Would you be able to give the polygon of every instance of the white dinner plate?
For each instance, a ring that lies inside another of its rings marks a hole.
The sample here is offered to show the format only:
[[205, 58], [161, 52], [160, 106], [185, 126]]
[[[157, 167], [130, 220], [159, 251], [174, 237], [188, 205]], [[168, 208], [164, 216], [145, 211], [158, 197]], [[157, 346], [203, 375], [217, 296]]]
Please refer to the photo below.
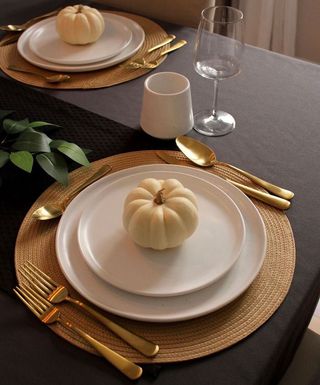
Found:
[[68, 65], [80, 65], [93, 63], [110, 58], [120, 53], [130, 42], [132, 38], [132, 31], [121, 20], [117, 20], [117, 15], [102, 13], [105, 23], [105, 27], [104, 31], [98, 40], [94, 43], [83, 45], [74, 45], [64, 42], [60, 37], [56, 29], [56, 17], [44, 20], [38, 23], [30, 37], [29, 43], [32, 51], [41, 58], [50, 62]]
[[[243, 218], [238, 208], [231, 198], [213, 184], [192, 175], [171, 171], [149, 171], [141, 172], [120, 178], [110, 184], [106, 178], [104, 187], [83, 202], [83, 211], [81, 215], [78, 230], [78, 241], [85, 260], [97, 275], [108, 283], [128, 292], [148, 296], [170, 296], [186, 294], [206, 287], [219, 279], [230, 270], [240, 255], [245, 236], [245, 230]], [[139, 246], [133, 242], [123, 225], [122, 218], [124, 203], [127, 196], [142, 180], [149, 178], [155, 178], [161, 180], [173, 178], [178, 180], [195, 194], [198, 205], [199, 223], [195, 232], [181, 246], [164, 250], [155, 250]]]
[[111, 14], [114, 16], [126, 26], [129, 28], [132, 33], [132, 38], [128, 46], [117, 55], [112, 57], [112, 58], [89, 64], [79, 65], [66, 65], [53, 63], [43, 59], [34, 54], [30, 47], [30, 38], [35, 30], [36, 31], [38, 23], [24, 31], [18, 40], [17, 47], [19, 54], [27, 61], [36, 66], [53, 71], [64, 72], [84, 72], [102, 69], [115, 65], [122, 62], [135, 54], [140, 49], [144, 42], [145, 36], [144, 31], [140, 25], [132, 20], [121, 16]]
[[[263, 221], [258, 211], [253, 204], [242, 192], [226, 181], [205, 171], [184, 166], [168, 165], [154, 165], [138, 166], [120, 171], [105, 177], [85, 189], [69, 204], [58, 225], [56, 236], [56, 244], [57, 258], [63, 273], [72, 286], [85, 298], [99, 307], [115, 314], [132, 319], [153, 322], [170, 322], [190, 319], [210, 313], [226, 305], [236, 298], [247, 289], [259, 272], [264, 260], [266, 249], [266, 233]], [[228, 273], [218, 281], [203, 289], [185, 295], [169, 297], [151, 297], [132, 294], [108, 284], [94, 273], [85, 261], [77, 241], [78, 224], [86, 200], [94, 194], [98, 194], [105, 186], [106, 182], [111, 183], [123, 177], [139, 171], [169, 171], [180, 172], [199, 177], [211, 183], [225, 192], [237, 205], [244, 219], [246, 231], [245, 241], [240, 257]]]

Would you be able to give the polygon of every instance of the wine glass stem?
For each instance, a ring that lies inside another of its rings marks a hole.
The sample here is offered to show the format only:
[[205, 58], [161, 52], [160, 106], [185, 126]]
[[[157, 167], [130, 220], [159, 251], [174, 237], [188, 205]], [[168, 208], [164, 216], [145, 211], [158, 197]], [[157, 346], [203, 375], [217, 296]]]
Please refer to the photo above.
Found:
[[212, 114], [215, 119], [216, 117], [217, 105], [218, 89], [218, 81], [214, 79], [213, 82], [214, 82], [213, 91], [213, 101]]

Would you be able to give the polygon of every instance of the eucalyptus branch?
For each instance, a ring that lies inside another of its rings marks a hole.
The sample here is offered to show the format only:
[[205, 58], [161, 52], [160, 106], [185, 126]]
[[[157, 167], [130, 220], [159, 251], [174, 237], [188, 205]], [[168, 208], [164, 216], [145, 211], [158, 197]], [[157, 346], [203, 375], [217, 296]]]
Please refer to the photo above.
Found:
[[46, 133], [40, 131], [42, 127], [49, 126], [61, 127], [51, 123], [40, 121], [29, 122], [27, 118], [23, 120], [16, 120], [5, 118], [14, 111], [0, 110], [0, 122], [2, 119], [2, 125], [5, 135], [0, 144], [0, 168], [5, 166], [9, 161], [17, 167], [29, 173], [32, 172], [34, 161], [37, 162], [42, 169], [53, 178], [64, 185], [68, 185], [68, 167], [66, 159], [71, 160], [81, 165], [88, 166], [89, 162], [84, 151], [77, 144], [66, 141], [62, 139], [54, 140], [49, 137]]

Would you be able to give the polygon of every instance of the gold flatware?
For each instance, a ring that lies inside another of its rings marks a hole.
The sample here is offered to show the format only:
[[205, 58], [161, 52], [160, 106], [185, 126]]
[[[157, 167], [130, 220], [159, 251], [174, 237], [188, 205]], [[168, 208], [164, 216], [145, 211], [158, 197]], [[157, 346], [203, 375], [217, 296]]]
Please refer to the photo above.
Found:
[[107, 360], [109, 362], [129, 378], [133, 380], [141, 377], [143, 371], [142, 368], [127, 359], [109, 348], [79, 328], [63, 317], [59, 309], [43, 298], [38, 293], [24, 285], [20, 285], [13, 289], [15, 293], [18, 297], [29, 309], [35, 315], [45, 324], [51, 324], [57, 322], [79, 335]]
[[78, 193], [98, 179], [110, 172], [112, 168], [110, 165], [106, 164], [101, 167], [91, 176], [76, 188], [70, 192], [64, 200], [60, 202], [52, 202], [38, 208], [32, 213], [32, 217], [38, 220], [48, 220], [56, 218], [62, 215], [65, 210], [67, 206], [70, 202]]
[[162, 57], [166, 56], [167, 54], [176, 50], [184, 46], [188, 42], [185, 40], [180, 40], [180, 41], [173, 45], [167, 49], [161, 52], [157, 59], [152, 61], [146, 61], [142, 64], [138, 62], [134, 61], [128, 63], [123, 67], [136, 69], [141, 68], [152, 69], [157, 67], [161, 64], [162, 60]]
[[13, 35], [11, 34], [5, 35], [0, 42], [0, 47], [1, 47], [15, 43], [19, 38], [22, 35], [19, 33], [17, 33]]
[[294, 197], [294, 193], [290, 191], [275, 185], [249, 173], [239, 168], [227, 163], [218, 161], [214, 152], [211, 148], [202, 143], [190, 137], [184, 136], [180, 136], [176, 138], [176, 144], [186, 157], [196, 164], [202, 167], [211, 167], [217, 165], [222, 165], [234, 170], [238, 172], [249, 179], [256, 184], [264, 188], [270, 192], [280, 197], [286, 199], [290, 199]]
[[172, 42], [176, 37], [175, 35], [171, 34], [169, 34], [163, 41], [156, 45], [152, 47], [147, 50], [147, 54], [152, 52], [159, 48], [163, 47], [163, 46]]
[[146, 53], [143, 57], [137, 58], [132, 61], [129, 62], [122, 65], [120, 66], [125, 67], [135, 64], [133, 63], [135, 63], [138, 65], [144, 65], [146, 62], [147, 55], [154, 51], [160, 48], [174, 40], [177, 37], [174, 35], [170, 34], [160, 43], [148, 49]]
[[57, 74], [47, 75], [47, 76], [40, 73], [28, 70], [22, 69], [13, 65], [10, 65], [6, 67], [9, 70], [18, 72], [30, 74], [43, 78], [46, 82], [51, 83], [60, 83], [70, 79], [71, 78], [69, 75], [65, 74]]
[[[247, 195], [268, 204], [269, 205], [278, 209], [284, 210], [288, 209], [291, 205], [290, 201], [255, 189], [237, 182], [231, 180], [227, 178], [221, 177], [238, 188]], [[182, 165], [186, 166], [183, 160], [179, 159], [164, 152], [158, 152], [157, 150], [156, 154], [158, 157], [167, 163], [172, 164]]]
[[35, 290], [53, 304], [59, 303], [63, 301], [67, 301], [78, 306], [80, 308], [87, 312], [109, 329], [115, 334], [121, 338], [131, 346], [146, 356], [155, 356], [159, 350], [159, 346], [141, 337], [136, 335], [110, 320], [89, 306], [69, 296], [68, 289], [57, 283], [51, 278], [30, 262], [27, 262], [18, 270]]
[[48, 17], [56, 15], [61, 9], [61, 8], [58, 9], [50, 12], [33, 18], [22, 24], [16, 25], [11, 24], [7, 25], [4, 25], [0, 26], [0, 30], [10, 32], [20, 32], [25, 30], [37, 21], [41, 20]]

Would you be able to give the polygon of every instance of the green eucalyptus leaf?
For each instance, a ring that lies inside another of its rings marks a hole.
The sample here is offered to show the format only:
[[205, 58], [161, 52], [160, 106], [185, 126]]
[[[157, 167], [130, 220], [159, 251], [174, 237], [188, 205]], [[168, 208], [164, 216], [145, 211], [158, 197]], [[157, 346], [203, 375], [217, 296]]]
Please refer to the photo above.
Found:
[[35, 122], [30, 122], [28, 125], [28, 127], [32, 128], [36, 128], [46, 126], [52, 126], [61, 127], [61, 126], [54, 124], [42, 121], [33, 121]]
[[15, 111], [11, 110], [0, 110], [0, 120], [4, 119], [5, 117], [13, 113]]
[[31, 153], [27, 151], [17, 151], [19, 152], [14, 152], [10, 153], [9, 158], [10, 156], [10, 161], [15, 165], [25, 171], [29, 173], [31, 173], [33, 165], [33, 157]]
[[0, 168], [4, 166], [7, 162], [9, 159], [9, 153], [5, 151], [1, 150], [0, 151]]
[[82, 149], [83, 151], [86, 155], [92, 152], [92, 150], [91, 149], [83, 148]]
[[25, 150], [36, 153], [39, 152], [50, 152], [51, 150], [49, 145], [52, 140], [44, 133], [38, 132], [33, 130], [29, 128], [26, 132], [21, 133], [15, 142], [13, 143], [12, 148], [16, 150]]
[[65, 141], [64, 143], [60, 144], [57, 148], [58, 152], [59, 151], [74, 161], [82, 165], [87, 166], [89, 165], [89, 162], [85, 154], [81, 148], [77, 145], [73, 143], [67, 142]]
[[50, 143], [50, 148], [53, 149], [58, 149], [59, 146], [63, 144], [68, 143], [68, 142], [64, 140], [56, 139], [57, 140], [52, 140]]
[[15, 134], [20, 133], [27, 129], [29, 124], [29, 120], [27, 119], [25, 119], [18, 121], [10, 119], [5, 119], [3, 122], [3, 127], [5, 131], [9, 134]]
[[42, 169], [48, 174], [56, 180], [65, 186], [67, 186], [69, 181], [68, 176], [68, 169], [65, 160], [61, 154], [52, 152], [44, 153], [36, 155], [36, 160]]

